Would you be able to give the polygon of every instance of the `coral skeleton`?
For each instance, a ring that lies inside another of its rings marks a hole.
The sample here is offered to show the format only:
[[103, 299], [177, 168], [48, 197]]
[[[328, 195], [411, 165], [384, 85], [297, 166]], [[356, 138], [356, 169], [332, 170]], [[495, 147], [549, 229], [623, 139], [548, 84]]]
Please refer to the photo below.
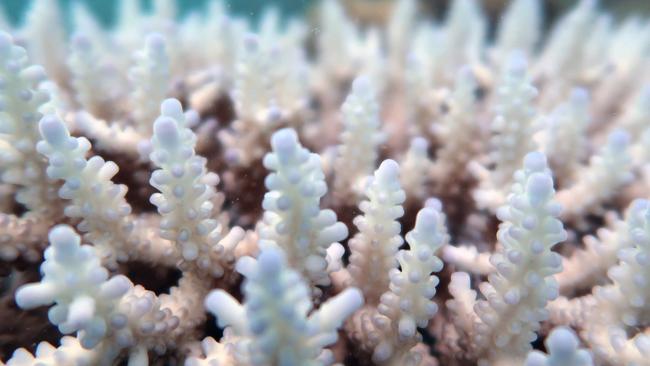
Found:
[[209, 366], [375, 365], [382, 366], [650, 366], [650, 21], [639, 14], [625, 18], [609, 12], [595, 0], [580, 0], [560, 12], [555, 1], [511, 0], [497, 15], [493, 1], [452, 0], [443, 8], [418, 0], [370, 2], [327, 0], [314, 2], [311, 16], [290, 16], [271, 6], [259, 11], [259, 18], [237, 16], [234, 2], [209, 0], [203, 10], [186, 12], [173, 0], [156, 0], [148, 12], [136, 1], [122, 0], [110, 27], [79, 1], [61, 8], [55, 0], [34, 0], [20, 25], [0, 13], [0, 364], [11, 366], [170, 365]]
[[211, 292], [206, 299], [206, 306], [217, 318], [220, 326], [229, 326], [242, 349], [236, 356], [239, 364], [302, 365], [325, 365], [333, 363], [331, 352], [322, 348], [335, 342], [337, 338], [337, 330], [343, 323], [345, 319], [363, 304], [363, 297], [359, 290], [351, 287], [343, 291], [323, 304], [316, 310], [307, 316], [312, 307], [308, 287], [299, 273], [289, 268], [282, 249], [272, 246], [261, 250], [258, 258], [244, 257], [238, 261], [237, 270], [245, 276], [243, 289], [246, 300], [243, 306], [229, 294], [221, 289]]
[[280, 246], [287, 254], [289, 264], [314, 285], [326, 286], [330, 284], [329, 271], [341, 267], [340, 258], [327, 255], [336, 252], [343, 254], [342, 248], [338, 242], [346, 238], [348, 233], [347, 227], [342, 223], [337, 221], [336, 214], [331, 210], [319, 210], [320, 198], [325, 195], [327, 187], [325, 183], [319, 155], [308, 151], [298, 144], [296, 132], [292, 129], [282, 129], [273, 134], [271, 143], [273, 152], [266, 155], [264, 159], [265, 167], [273, 172], [264, 180], [268, 190], [262, 203], [265, 213], [259, 229], [261, 247], [272, 246]]
[[578, 349], [578, 339], [574, 332], [567, 328], [563, 327], [559, 327], [551, 331], [545, 343], [549, 352], [548, 356], [538, 351], [529, 352], [525, 362], [525, 366], [561, 366], [565, 365], [584, 366], [589, 366], [593, 365], [592, 356], [584, 349]]

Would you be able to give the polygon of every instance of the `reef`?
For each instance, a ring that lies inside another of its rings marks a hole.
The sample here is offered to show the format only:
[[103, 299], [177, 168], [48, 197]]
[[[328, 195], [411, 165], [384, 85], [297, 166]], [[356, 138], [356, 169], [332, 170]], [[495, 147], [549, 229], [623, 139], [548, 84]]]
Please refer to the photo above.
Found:
[[271, 7], [256, 22], [230, 13], [226, 2], [211, 1], [205, 10], [180, 17], [173, 0], [156, 0], [151, 12], [142, 11], [136, 1], [121, 0], [116, 24], [107, 29], [79, 2], [72, 5], [72, 26], [66, 28], [56, 1], [34, 0], [23, 25], [14, 27], [0, 15], [0, 224], [0, 357], [8, 366], [151, 365], [333, 365], [573, 365], [650, 365], [650, 21], [636, 16], [620, 20], [601, 9], [595, 0], [582, 0], [546, 28], [542, 0], [512, 0], [493, 28], [478, 0], [453, 0], [443, 21], [426, 17], [415, 0], [396, 0], [385, 23], [356, 21], [337, 0], [324, 0], [315, 5], [314, 18], [287, 18]]

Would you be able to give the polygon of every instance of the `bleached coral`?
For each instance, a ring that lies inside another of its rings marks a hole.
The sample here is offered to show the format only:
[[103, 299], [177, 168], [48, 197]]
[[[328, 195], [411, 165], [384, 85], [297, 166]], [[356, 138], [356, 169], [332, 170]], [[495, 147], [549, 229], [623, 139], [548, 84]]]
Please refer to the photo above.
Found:
[[492, 124], [493, 134], [490, 141], [491, 146], [490, 161], [494, 165], [494, 169], [488, 176], [484, 171], [479, 174], [483, 188], [478, 190], [475, 197], [479, 205], [494, 209], [504, 202], [504, 186], [508, 186], [512, 180], [512, 176], [519, 166], [522, 159], [527, 153], [536, 149], [532, 136], [536, 130], [535, 115], [533, 100], [537, 94], [537, 90], [532, 85], [527, 74], [527, 63], [523, 55], [519, 53], [513, 53], [509, 58], [498, 86], [496, 86], [495, 107], [495, 118]]
[[66, 57], [68, 52], [65, 31], [62, 19], [61, 10], [56, 4], [49, 1], [34, 1], [27, 15], [23, 31], [29, 45], [28, 53], [33, 62], [43, 65], [49, 77], [61, 85], [68, 85], [69, 70], [66, 66]]
[[205, 170], [206, 159], [195, 155], [194, 148], [196, 137], [187, 125], [188, 116], [184, 115], [180, 103], [172, 98], [163, 102], [161, 106], [161, 116], [155, 121], [152, 141], [153, 151], [150, 158], [160, 168], [152, 173], [151, 184], [161, 192], [151, 196], [151, 202], [158, 207], [158, 212], [162, 215], [161, 226], [161, 236], [176, 243], [182, 254], [184, 261], [197, 265], [200, 270], [208, 272], [217, 277], [222, 276], [226, 270], [234, 261], [234, 251], [237, 244], [243, 237], [244, 233], [242, 229], [236, 227], [226, 234], [215, 218], [214, 203], [216, 193], [214, 187], [218, 182], [218, 176]]
[[596, 304], [590, 311], [585, 326], [585, 338], [593, 350], [597, 359], [604, 360], [609, 363], [630, 365], [647, 363], [646, 354], [648, 350], [648, 335], [643, 332], [632, 331], [628, 336], [630, 329], [647, 324], [649, 296], [647, 289], [648, 263], [650, 244], [650, 201], [642, 199], [632, 202], [626, 221], [632, 245], [622, 247], [617, 254], [621, 261], [609, 270], [608, 274], [613, 284], [595, 288], [593, 294], [596, 299]]
[[[130, 348], [129, 363], [135, 365], [148, 365], [148, 347], [164, 354], [166, 341], [177, 341], [187, 333], [186, 325], [193, 326], [192, 316], [188, 312], [192, 306], [192, 294], [175, 294], [173, 290], [169, 296], [160, 298], [139, 286], [135, 286], [123, 275], [109, 277], [109, 273], [101, 264], [94, 247], [81, 244], [80, 238], [69, 226], [61, 225], [50, 230], [49, 239], [51, 244], [45, 252], [45, 260], [42, 266], [43, 277], [40, 282], [23, 285], [16, 293], [16, 302], [20, 308], [29, 309], [39, 306], [54, 304], [48, 311], [48, 318], [63, 334], [78, 333], [74, 341], [64, 338], [58, 352], [52, 350], [53, 346], [42, 344], [36, 354], [36, 361], [41, 362], [41, 358], [53, 357], [58, 362], [71, 365], [88, 362], [104, 365], [110, 365], [124, 348]], [[9, 362], [19, 365], [31, 356], [20, 349]], [[175, 296], [176, 304], [165, 301]], [[183, 292], [182, 282], [177, 292]], [[193, 292], [201, 287], [192, 286]], [[182, 319], [185, 325], [179, 327]], [[81, 347], [76, 346], [77, 338]]]
[[130, 76], [134, 85], [132, 97], [133, 107], [133, 118], [136, 129], [144, 136], [151, 136], [153, 129], [153, 123], [158, 116], [160, 103], [164, 100], [167, 93], [167, 87], [169, 84], [169, 61], [166, 51], [166, 46], [164, 38], [158, 34], [153, 34], [148, 36], [143, 50], [136, 55], [137, 59], [137, 64], [131, 69]]
[[569, 217], [582, 215], [599, 209], [600, 204], [609, 199], [624, 185], [633, 179], [631, 168], [631, 159], [629, 148], [630, 135], [625, 130], [616, 130], [609, 134], [606, 144], [600, 148], [599, 152], [591, 157], [588, 165], [581, 168], [577, 174], [578, 178], [574, 184], [564, 189], [558, 193], [558, 200], [566, 207], [565, 216]]
[[516, 0], [511, 2], [504, 14], [498, 32], [496, 43], [496, 48], [502, 57], [506, 56], [516, 50], [520, 50], [529, 55], [533, 54], [538, 43], [541, 38], [542, 26], [542, 15], [540, 2], [536, 0]]
[[115, 94], [117, 90], [112, 87], [114, 83], [114, 78], [110, 78], [102, 63], [105, 62], [100, 56], [89, 38], [84, 35], [78, 34], [72, 41], [72, 48], [68, 62], [72, 75], [72, 86], [76, 92], [76, 100], [80, 107], [101, 118], [110, 118], [114, 115], [111, 106], [117, 97]]
[[265, 210], [260, 230], [260, 246], [275, 245], [280, 246], [286, 252], [289, 265], [300, 273], [303, 277], [314, 285], [326, 286], [330, 284], [328, 268], [337, 268], [338, 264], [329, 264], [328, 260], [340, 262], [340, 258], [328, 258], [329, 247], [341, 245], [337, 243], [346, 238], [348, 233], [347, 227], [337, 220], [336, 214], [331, 210], [320, 210], [320, 200], [327, 190], [319, 156], [303, 148], [298, 141], [295, 131], [291, 129], [283, 129], [273, 135], [271, 141], [273, 152], [266, 155], [264, 159], [264, 166], [272, 172], [265, 180], [265, 185], [269, 191], [264, 197], [262, 204]]
[[113, 184], [112, 179], [119, 169], [114, 162], [107, 162], [99, 156], [93, 156], [89, 159], [85, 159], [91, 145], [85, 137], [73, 138], [64, 123], [57, 116], [49, 115], [42, 118], [39, 124], [42, 139], [36, 146], [38, 151], [48, 158], [47, 176], [51, 179], [63, 179], [64, 183], [58, 191], [59, 196], [68, 201], [64, 210], [65, 215], [74, 219], [81, 219], [77, 229], [87, 234], [88, 240], [100, 248], [101, 256], [113, 266], [117, 260], [124, 260], [128, 257], [126, 251], [127, 239], [133, 224], [127, 218], [131, 211], [131, 207], [125, 200], [126, 186]]
[[417, 137], [412, 140], [409, 148], [405, 155], [400, 162], [402, 169], [402, 173], [400, 176], [401, 184], [409, 197], [420, 200], [426, 198], [426, 189], [430, 179], [427, 174], [432, 168], [433, 163], [428, 156], [428, 152], [429, 144], [423, 137]]
[[453, 91], [448, 102], [449, 111], [444, 117], [440, 124], [434, 127], [436, 138], [445, 142], [439, 151], [432, 173], [438, 185], [438, 191], [444, 190], [457, 179], [465, 177], [468, 163], [478, 154], [482, 132], [480, 126], [477, 122], [477, 105], [475, 96], [477, 85], [476, 79], [469, 67], [464, 67], [458, 71]]
[[50, 321], [59, 327], [60, 331], [65, 334], [79, 331], [81, 344], [86, 348], [93, 348], [105, 337], [110, 313], [114, 310], [119, 300], [129, 289], [130, 283], [125, 277], [119, 276], [108, 279], [108, 271], [101, 266], [99, 259], [95, 256], [93, 246], [80, 246], [80, 239], [70, 227], [58, 226], [51, 230], [49, 237], [52, 246], [46, 250], [43, 268], [43, 278], [40, 283], [27, 285], [19, 289], [16, 294], [16, 303], [22, 308], [30, 308], [55, 303], [48, 314]]
[[244, 364], [267, 365], [288, 365], [292, 364], [309, 365], [326, 365], [331, 363], [331, 355], [324, 347], [336, 341], [337, 335], [336, 330], [350, 314], [362, 305], [363, 301], [361, 294], [357, 289], [351, 288], [322, 304], [320, 308], [307, 316], [312, 307], [308, 288], [298, 273], [288, 268], [283, 251], [278, 248], [270, 247], [262, 250], [257, 260], [248, 257], [242, 258], [238, 264], [238, 269], [246, 278], [243, 288], [246, 300], [243, 307], [229, 294], [221, 290], [214, 291], [206, 298], [206, 307], [216, 315], [220, 326], [230, 326], [234, 335], [245, 337], [248, 344], [243, 354], [237, 356], [245, 359]]
[[382, 364], [403, 364], [404, 362], [417, 360], [416, 355], [412, 354], [409, 346], [421, 340], [420, 336], [416, 331], [417, 327], [424, 328], [437, 312], [439, 306], [431, 300], [435, 294], [439, 279], [431, 273], [440, 271], [443, 265], [441, 260], [435, 255], [436, 251], [445, 244], [449, 239], [446, 231], [444, 215], [440, 212], [441, 206], [424, 208], [418, 212], [414, 229], [405, 236], [409, 249], [399, 251], [396, 257], [399, 263], [399, 270], [391, 270], [390, 275], [390, 289], [381, 296], [378, 311], [381, 315], [372, 320], [381, 326], [385, 335], [376, 347], [373, 354], [373, 360]]
[[356, 195], [362, 193], [366, 176], [372, 173], [378, 157], [378, 148], [385, 138], [384, 134], [380, 131], [380, 112], [376, 94], [371, 83], [367, 78], [362, 76], [353, 81], [351, 91], [342, 106], [344, 130], [341, 134], [341, 144], [338, 148], [338, 155], [334, 169], [335, 174], [334, 187], [334, 192], [344, 200], [352, 198]]
[[549, 351], [548, 356], [538, 351], [530, 352], [525, 361], [525, 366], [587, 366], [594, 365], [591, 356], [585, 349], [578, 349], [578, 339], [575, 333], [569, 329], [560, 326], [552, 331], [545, 342], [546, 346]]
[[351, 252], [349, 270], [352, 277], [354, 286], [359, 288], [363, 293], [367, 303], [373, 305], [378, 303], [382, 294], [388, 290], [390, 279], [388, 273], [397, 266], [395, 256], [404, 241], [400, 234], [401, 226], [397, 220], [405, 213], [402, 204], [405, 199], [405, 193], [401, 188], [399, 180], [399, 166], [394, 160], [384, 160], [369, 181], [365, 193], [366, 199], [359, 204], [359, 209], [364, 213], [353, 220], [359, 231], [349, 242]]
[[[557, 284], [551, 275], [561, 271], [561, 257], [550, 250], [553, 246], [566, 239], [566, 232], [557, 218], [560, 212], [560, 207], [554, 200], [553, 181], [544, 155], [540, 153], [529, 153], [524, 160], [524, 168], [515, 174], [515, 180], [507, 205], [500, 208], [497, 214], [502, 223], [497, 234], [500, 247], [490, 259], [497, 272], [488, 276], [488, 282], [484, 282], [478, 287], [485, 298], [476, 303], [475, 310], [480, 321], [473, 325], [474, 332], [465, 328], [464, 332], [473, 332], [476, 351], [480, 361], [493, 363], [504, 362], [503, 358], [523, 359], [530, 347], [530, 342], [536, 338], [535, 332], [540, 328], [540, 322], [548, 318], [548, 312], [544, 308], [546, 302], [558, 296]], [[452, 300], [452, 307], [460, 311], [459, 300]], [[463, 315], [457, 312], [456, 317]]]
[[[0, 357], [10, 365], [283, 365], [364, 364], [421, 366], [593, 364], [634, 366], [647, 364], [650, 324], [647, 289], [650, 147], [648, 59], [650, 28], [641, 14], [623, 19], [601, 10], [595, 0], [581, 0], [565, 15], [540, 0], [511, 0], [503, 17], [479, 0], [452, 0], [444, 20], [429, 16], [439, 8], [419, 1], [369, 2], [326, 0], [313, 6], [317, 14], [293, 18], [272, 7], [259, 12], [259, 18], [233, 15], [238, 3], [211, 0], [203, 12], [185, 11], [172, 0], [154, 1], [151, 13], [134, 1], [123, 0], [110, 30], [81, 2], [59, 9], [55, 1], [35, 0], [22, 27], [0, 18], [0, 98], [0, 342]], [[207, 312], [215, 315], [222, 332], [213, 326]]]
[[588, 148], [586, 134], [587, 128], [590, 121], [589, 110], [589, 97], [587, 91], [583, 89], [574, 89], [567, 103], [559, 106], [553, 113], [548, 124], [545, 129], [545, 143], [544, 150], [548, 157], [556, 179], [560, 179], [565, 186], [571, 183], [575, 177]]
[[49, 93], [39, 87], [39, 83], [46, 79], [45, 71], [39, 66], [30, 65], [24, 48], [14, 45], [12, 38], [7, 33], [0, 33], [0, 52], [2, 60], [0, 66], [0, 79], [3, 86], [0, 91], [0, 163], [2, 167], [0, 171], [0, 181], [18, 187], [15, 199], [29, 210], [37, 214], [56, 216], [60, 215], [54, 185], [45, 175], [46, 162], [34, 147], [40, 138], [38, 123], [42, 115], [40, 109], [49, 99]]
[[236, 66], [233, 96], [237, 113], [237, 120], [233, 122], [232, 131], [221, 133], [221, 138], [228, 148], [227, 154], [232, 162], [246, 167], [264, 156], [265, 143], [272, 132], [283, 124], [283, 120], [291, 111], [281, 109], [276, 91], [288, 79], [286, 74], [277, 75], [278, 66], [271, 61], [275, 52], [283, 52], [274, 45], [264, 44], [256, 35], [247, 35], [243, 42]]
[[415, 24], [415, 20], [418, 9], [418, 5], [416, 1], [412, 0], [398, 0], [395, 3], [387, 28], [387, 38], [390, 52], [389, 57], [389, 68], [391, 72], [395, 73], [394, 77], [400, 77], [399, 73], [403, 72], [406, 60], [405, 57], [410, 46], [410, 35]]

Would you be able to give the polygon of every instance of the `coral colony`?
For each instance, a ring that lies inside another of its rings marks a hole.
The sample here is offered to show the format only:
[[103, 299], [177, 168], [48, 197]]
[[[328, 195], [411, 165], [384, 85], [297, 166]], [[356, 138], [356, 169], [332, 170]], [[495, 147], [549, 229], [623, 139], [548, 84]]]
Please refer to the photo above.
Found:
[[416, 0], [396, 0], [387, 23], [356, 24], [337, 0], [320, 1], [311, 19], [284, 19], [271, 8], [255, 22], [228, 14], [226, 4], [211, 1], [205, 11], [178, 18], [173, 0], [155, 0], [153, 12], [143, 13], [136, 1], [122, 0], [116, 25], [107, 30], [79, 3], [72, 4], [72, 26], [66, 31], [55, 1], [35, 0], [20, 29], [0, 20], [0, 62], [0, 258], [2, 262], [2, 359], [8, 366], [139, 365], [526, 365], [531, 366], [650, 365], [650, 22], [636, 17], [616, 21], [593, 0], [582, 0], [543, 32], [542, 0], [512, 0], [491, 37], [478, 0], [453, 0], [443, 21], [422, 18]]

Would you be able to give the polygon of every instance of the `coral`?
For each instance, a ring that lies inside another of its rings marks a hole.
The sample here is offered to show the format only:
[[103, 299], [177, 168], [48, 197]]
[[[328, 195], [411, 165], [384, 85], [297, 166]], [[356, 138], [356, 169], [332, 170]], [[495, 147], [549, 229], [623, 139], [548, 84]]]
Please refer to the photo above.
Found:
[[187, 126], [189, 118], [185, 115], [179, 102], [173, 99], [168, 99], [161, 104], [161, 114], [154, 124], [154, 131], [151, 144], [153, 150], [150, 156], [151, 160], [159, 169], [152, 172], [150, 184], [161, 192], [151, 195], [151, 202], [157, 207], [162, 219], [160, 223], [161, 236], [175, 243], [183, 257], [183, 265], [193, 263], [199, 270], [206, 271], [217, 277], [222, 276], [228, 267], [233, 267], [235, 245], [243, 238], [244, 232], [240, 227], [234, 227], [227, 234], [214, 217], [214, 203], [216, 195], [214, 188], [219, 179], [216, 174], [207, 172], [205, 159], [194, 154], [196, 136]]
[[66, 216], [81, 220], [78, 225], [79, 230], [86, 233], [102, 253], [102, 257], [112, 264], [119, 259], [124, 260], [128, 257], [123, 248], [133, 225], [127, 218], [131, 211], [131, 207], [125, 200], [126, 186], [114, 184], [111, 179], [118, 171], [118, 166], [112, 162], [107, 162], [98, 155], [86, 160], [85, 156], [91, 147], [90, 142], [84, 137], [75, 138], [71, 136], [65, 124], [54, 115], [49, 115], [40, 120], [39, 127], [43, 138], [36, 146], [37, 150], [48, 159], [47, 176], [51, 179], [59, 179], [65, 182], [58, 191], [60, 197], [69, 201], [64, 210]]
[[389, 291], [385, 292], [381, 297], [378, 312], [382, 315], [373, 320], [383, 326], [387, 336], [377, 345], [372, 358], [381, 363], [400, 363], [407, 359], [404, 354], [409, 351], [408, 344], [420, 341], [420, 337], [416, 332], [416, 327], [424, 328], [437, 311], [438, 307], [432, 300], [440, 279], [430, 273], [442, 270], [442, 261], [433, 254], [450, 239], [446, 232], [444, 215], [440, 211], [442, 206], [437, 207], [426, 207], [418, 212], [414, 229], [405, 236], [406, 241], [409, 245], [409, 249], [399, 251], [396, 257], [400, 265], [400, 270], [393, 270], [389, 273], [390, 277]]
[[[543, 154], [534, 152], [527, 155], [524, 161], [524, 168], [516, 173], [512, 191], [508, 198], [508, 204], [500, 208], [497, 215], [502, 222], [497, 235], [500, 246], [496, 253], [491, 256], [490, 261], [497, 271], [488, 276], [488, 280], [478, 287], [487, 300], [481, 300], [476, 303], [475, 310], [480, 321], [473, 325], [474, 329], [464, 329], [473, 339], [480, 360], [490, 360], [490, 364], [502, 362], [502, 357], [523, 358], [530, 347], [529, 342], [536, 338], [535, 332], [539, 329], [540, 323], [549, 316], [544, 308], [546, 303], [558, 296], [557, 284], [551, 275], [561, 271], [561, 257], [550, 250], [554, 245], [566, 239], [566, 233], [557, 217], [561, 208], [554, 200], [553, 182]], [[450, 305], [453, 309], [461, 309], [459, 300], [453, 299]], [[463, 313], [456, 311], [455, 317], [461, 317]]]
[[[110, 27], [79, 1], [60, 9], [54, 0], [34, 0], [20, 27], [0, 16], [0, 329], [0, 359], [9, 366], [150, 365], [378, 365], [383, 366], [650, 365], [650, 294], [648, 285], [650, 249], [650, 25], [641, 13], [627, 18], [603, 10], [595, 0], [581, 0], [564, 12], [553, 1], [512, 0], [497, 14], [498, 2], [455, 0], [444, 6], [418, 0], [305, 2], [309, 16], [295, 17], [269, 6], [253, 17], [236, 15], [239, 3], [213, 0], [200, 11], [184, 11], [175, 0], [154, 0], [151, 11], [142, 10], [138, 1], [122, 0]], [[442, 19], [430, 13], [448, 9]]]
[[381, 294], [388, 290], [389, 282], [389, 272], [396, 267], [396, 253], [405, 240], [400, 236], [401, 226], [397, 219], [404, 215], [402, 204], [405, 199], [405, 192], [401, 189], [399, 179], [399, 166], [394, 160], [384, 160], [376, 171], [368, 183], [365, 194], [367, 198], [359, 204], [359, 209], [364, 213], [353, 220], [359, 231], [349, 242], [351, 252], [349, 270], [352, 277], [352, 283], [362, 291], [368, 304], [375, 305], [379, 302]]
[[130, 76], [135, 87], [132, 94], [133, 112], [134, 123], [142, 135], [149, 136], [152, 134], [152, 124], [158, 116], [160, 103], [164, 100], [167, 93], [167, 88], [169, 84], [169, 59], [166, 52], [166, 47], [165, 40], [160, 34], [153, 34], [147, 37], [144, 50], [136, 55], [137, 58], [136, 65], [131, 69]]
[[569, 217], [574, 216], [581, 216], [594, 210], [598, 210], [603, 201], [610, 199], [621, 187], [633, 179], [631, 168], [631, 157], [629, 151], [630, 135], [624, 130], [614, 130], [607, 138], [606, 144], [601, 148], [599, 152], [591, 157], [589, 165], [582, 167], [578, 173], [580, 177], [574, 184], [558, 193], [558, 199], [566, 208], [565, 215]]
[[481, 188], [475, 192], [475, 198], [479, 206], [495, 209], [505, 201], [505, 189], [512, 181], [512, 177], [526, 153], [537, 149], [533, 137], [536, 128], [533, 100], [537, 95], [537, 91], [531, 83], [527, 74], [526, 60], [520, 52], [514, 52], [508, 59], [496, 90], [494, 105], [496, 116], [491, 126], [493, 133], [490, 140], [493, 150], [490, 155], [490, 163], [494, 165], [494, 170], [488, 174], [482, 167], [475, 166], [476, 174], [481, 181]]
[[337, 221], [336, 214], [331, 210], [319, 210], [320, 198], [327, 193], [319, 155], [309, 152], [298, 143], [296, 132], [290, 128], [275, 132], [271, 139], [272, 151], [264, 157], [264, 166], [272, 172], [264, 181], [268, 190], [262, 203], [265, 212], [259, 230], [261, 247], [278, 245], [287, 253], [289, 264], [314, 285], [326, 286], [330, 284], [329, 271], [340, 266], [340, 258], [331, 258], [327, 254], [337, 250], [333, 248], [341, 245], [337, 243], [348, 236], [347, 226]]
[[594, 365], [591, 356], [585, 349], [578, 349], [578, 340], [576, 334], [569, 329], [562, 327], [558, 327], [550, 333], [545, 343], [550, 355], [545, 355], [538, 351], [530, 352], [525, 362], [526, 366], [558, 366], [567, 365], [583, 366]]
[[368, 78], [361, 76], [353, 81], [350, 93], [341, 107], [343, 118], [344, 129], [340, 137], [341, 144], [338, 148], [335, 166], [336, 175], [334, 182], [334, 194], [341, 196], [342, 200], [355, 199], [355, 195], [360, 195], [363, 191], [366, 176], [371, 174], [378, 158], [378, 146], [384, 141], [385, 137], [380, 131], [379, 107], [376, 94]]
[[650, 200], [638, 199], [631, 204], [626, 220], [627, 226], [631, 241], [631, 245], [621, 248], [618, 252], [619, 262], [608, 271], [608, 275], [613, 283], [595, 288], [593, 295], [597, 302], [589, 311], [584, 327], [586, 342], [593, 347], [597, 358], [606, 360], [610, 363], [635, 364], [642, 364], [646, 362], [645, 355], [648, 349], [648, 335], [643, 332], [631, 332], [632, 336], [628, 335], [628, 329], [644, 324], [648, 315], [648, 292], [646, 288], [650, 242]]
[[359, 290], [352, 288], [346, 289], [335, 297], [322, 304], [320, 308], [307, 316], [312, 307], [308, 288], [298, 273], [288, 268], [283, 251], [275, 247], [269, 247], [261, 251], [257, 260], [244, 256], [238, 263], [238, 271], [246, 277], [243, 287], [246, 303], [242, 306], [229, 294], [220, 290], [211, 293], [206, 299], [206, 307], [215, 314], [221, 326], [230, 326], [235, 336], [243, 337], [238, 342], [247, 343], [245, 351], [237, 355], [238, 361], [247, 364], [315, 365], [330, 364], [332, 356], [323, 347], [335, 342], [337, 337], [336, 329], [341, 326], [344, 320], [363, 304], [363, 299]]
[[543, 149], [547, 155], [556, 180], [561, 179], [562, 185], [566, 186], [574, 182], [582, 161], [586, 155], [587, 145], [586, 131], [590, 121], [589, 110], [589, 97], [587, 91], [583, 89], [573, 89], [569, 101], [557, 107], [550, 116], [551, 120], [547, 125], [544, 137], [545, 145]]
[[49, 99], [49, 94], [38, 86], [46, 78], [45, 71], [39, 66], [29, 64], [25, 49], [15, 45], [9, 35], [2, 33], [0, 37], [0, 52], [2, 56], [2, 64], [0, 68], [0, 77], [4, 86], [0, 92], [0, 110], [2, 121], [0, 125], [0, 139], [3, 143], [0, 147], [0, 162], [2, 166], [2, 181], [17, 187], [15, 195], [16, 201], [35, 213], [44, 217], [60, 215], [54, 184], [43, 174], [46, 160], [36, 151], [35, 146], [40, 138], [38, 130], [38, 122], [42, 115], [40, 110]]

